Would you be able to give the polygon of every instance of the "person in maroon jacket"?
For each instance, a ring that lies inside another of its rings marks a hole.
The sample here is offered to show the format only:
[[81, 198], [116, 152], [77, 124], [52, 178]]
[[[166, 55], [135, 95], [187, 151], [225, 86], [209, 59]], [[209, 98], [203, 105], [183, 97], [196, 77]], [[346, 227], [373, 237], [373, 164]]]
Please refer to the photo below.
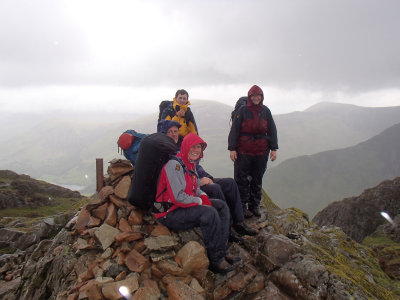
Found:
[[259, 206], [262, 195], [262, 179], [267, 167], [268, 156], [273, 162], [277, 156], [276, 152], [278, 148], [277, 132], [274, 120], [270, 111], [263, 103], [264, 97], [262, 89], [255, 84], [248, 92], [247, 104], [242, 106], [237, 109], [232, 116], [232, 124], [228, 139], [228, 150], [230, 150], [230, 157], [234, 164], [234, 177], [239, 189], [244, 211], [245, 217], [260, 216]]

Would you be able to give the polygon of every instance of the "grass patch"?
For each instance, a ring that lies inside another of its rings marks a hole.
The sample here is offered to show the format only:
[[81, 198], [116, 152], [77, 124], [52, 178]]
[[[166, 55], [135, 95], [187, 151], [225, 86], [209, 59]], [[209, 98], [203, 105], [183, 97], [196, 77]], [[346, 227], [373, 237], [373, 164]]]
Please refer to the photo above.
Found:
[[58, 213], [63, 212], [67, 213], [76, 211], [87, 202], [87, 197], [82, 197], [80, 198], [54, 198], [54, 205], [48, 206], [44, 206], [29, 208], [31, 207], [9, 208], [0, 210], [0, 218], [4, 218], [9, 217], [14, 218], [18, 217], [35, 218], [40, 218], [52, 216]]
[[[309, 239], [308, 246], [311, 251], [318, 260], [325, 265], [330, 272], [335, 274], [353, 286], [357, 286], [366, 293], [368, 297], [382, 299], [398, 299], [400, 296], [400, 282], [392, 279], [385, 273], [384, 273], [370, 248], [359, 244], [349, 239], [340, 231], [333, 229], [329, 232], [321, 233], [315, 232]], [[372, 274], [374, 281], [370, 280], [367, 275], [368, 273]], [[352, 293], [355, 291], [348, 291]]]
[[388, 236], [384, 236], [383, 235], [379, 236], [370, 236], [364, 239], [363, 244], [369, 246], [373, 246], [396, 247], [394, 246], [400, 247], [400, 244], [394, 241], [390, 238]]
[[7, 254], [11, 253], [11, 249], [9, 247], [5, 247], [0, 249], [0, 254]]

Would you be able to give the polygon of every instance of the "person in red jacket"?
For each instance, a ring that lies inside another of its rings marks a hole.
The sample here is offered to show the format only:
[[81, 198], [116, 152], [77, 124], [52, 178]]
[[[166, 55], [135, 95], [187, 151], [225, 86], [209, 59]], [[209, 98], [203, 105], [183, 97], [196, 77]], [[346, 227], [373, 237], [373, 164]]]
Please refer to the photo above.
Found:
[[239, 189], [240, 194], [244, 210], [245, 217], [250, 217], [254, 215], [258, 217], [261, 215], [259, 208], [262, 195], [262, 179], [267, 167], [268, 156], [273, 162], [277, 156], [276, 152], [278, 148], [277, 132], [274, 120], [270, 111], [263, 103], [264, 97], [262, 89], [255, 84], [248, 92], [247, 104], [239, 108], [232, 117], [232, 124], [228, 139], [228, 150], [230, 150], [230, 157], [234, 164], [234, 177]]
[[154, 205], [154, 215], [160, 223], [173, 230], [185, 230], [199, 226], [202, 232], [210, 264], [210, 269], [216, 272], [225, 273], [235, 269], [228, 261], [233, 263], [241, 259], [239, 257], [226, 256], [230, 224], [230, 216], [229, 209], [225, 202], [219, 199], [209, 199], [206, 194], [200, 188], [200, 182], [195, 168], [199, 161], [203, 156], [203, 152], [207, 145], [200, 137], [190, 132], [183, 140], [181, 147], [181, 152], [179, 153], [165, 164], [161, 172], [157, 189], [157, 196]]

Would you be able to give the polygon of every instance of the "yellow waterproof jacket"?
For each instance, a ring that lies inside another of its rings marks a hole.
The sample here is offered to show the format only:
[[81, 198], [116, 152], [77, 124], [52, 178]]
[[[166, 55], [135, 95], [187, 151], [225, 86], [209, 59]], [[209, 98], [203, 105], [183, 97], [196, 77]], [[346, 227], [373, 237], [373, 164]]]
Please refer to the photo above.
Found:
[[[162, 114], [162, 119], [175, 121], [182, 125], [179, 129], [179, 134], [183, 137], [190, 133], [198, 134], [197, 126], [192, 112], [189, 107], [190, 103], [189, 101], [184, 105], [179, 105], [174, 97], [173, 101], [172, 106], [167, 107]], [[180, 117], [175, 113], [181, 109], [185, 110], [185, 115], [182, 117]]]

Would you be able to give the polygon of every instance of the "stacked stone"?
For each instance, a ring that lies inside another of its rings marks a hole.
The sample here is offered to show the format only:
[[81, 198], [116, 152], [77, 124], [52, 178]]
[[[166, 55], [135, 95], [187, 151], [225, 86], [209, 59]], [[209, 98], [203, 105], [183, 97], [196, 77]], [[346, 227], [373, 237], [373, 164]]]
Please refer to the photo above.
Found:
[[144, 214], [141, 210], [129, 204], [127, 198], [133, 172], [133, 168], [128, 161], [120, 160], [112, 160], [108, 169], [108, 176], [105, 180], [106, 184], [80, 211], [76, 218], [67, 225], [77, 237], [74, 246], [78, 253], [86, 251], [95, 251], [95, 258], [87, 264], [86, 270], [79, 274], [77, 282], [70, 290], [66, 296], [70, 299], [123, 299], [118, 289], [122, 286], [126, 286], [135, 299], [222, 299], [233, 293], [245, 294], [258, 292], [264, 288], [265, 277], [251, 265], [253, 258], [244, 250], [234, 243], [228, 250], [242, 257], [242, 262], [227, 276], [217, 276], [208, 270], [209, 262], [198, 230], [175, 233], [171, 233], [165, 226], [158, 224], [152, 216]]

